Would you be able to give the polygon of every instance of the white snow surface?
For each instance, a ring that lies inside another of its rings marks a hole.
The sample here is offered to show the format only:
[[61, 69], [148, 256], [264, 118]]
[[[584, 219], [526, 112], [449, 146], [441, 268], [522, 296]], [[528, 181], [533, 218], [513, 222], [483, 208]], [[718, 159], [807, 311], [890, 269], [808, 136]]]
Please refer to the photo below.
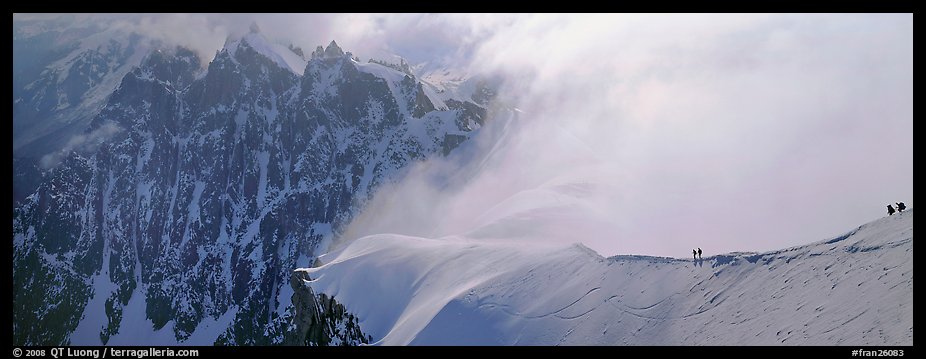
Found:
[[258, 33], [249, 33], [240, 40], [226, 46], [233, 56], [242, 41], [247, 43], [252, 49], [276, 63], [281, 67], [301, 76], [302, 76], [307, 65], [307, 61], [285, 46], [268, 41], [265, 37]]
[[397, 101], [400, 111], [405, 117], [409, 117], [409, 110], [406, 103], [403, 100], [407, 99], [407, 95], [401, 89], [400, 84], [407, 75], [399, 71], [374, 63], [359, 63], [355, 62], [354, 64], [359, 71], [371, 74], [385, 81], [393, 96]]
[[461, 236], [425, 238], [386, 234], [362, 237], [322, 257], [323, 266], [303, 269], [313, 279], [306, 282], [313, 290], [331, 295], [360, 319], [360, 326], [379, 345], [850, 345], [913, 345], [913, 211], [873, 221], [834, 239], [766, 253], [734, 253], [704, 257], [703, 261], [649, 256], [618, 256], [605, 258], [580, 244], [565, 245], [525, 238], [473, 238]]
[[103, 264], [100, 272], [93, 276], [93, 295], [84, 309], [81, 320], [75, 330], [70, 334], [70, 343], [74, 345], [102, 345], [100, 337], [100, 333], [107, 325], [107, 317], [105, 309], [105, 303], [107, 299], [118, 287], [109, 279], [109, 269], [110, 253], [108, 245], [104, 244]]
[[233, 307], [217, 318], [206, 315], [190, 336], [183, 341], [178, 342], [174, 333], [174, 319], [156, 331], [153, 322], [147, 317], [146, 310], [147, 303], [145, 291], [137, 286], [128, 303], [123, 309], [123, 317], [119, 328], [119, 332], [110, 339], [106, 345], [213, 345], [217, 339], [232, 323], [238, 311], [238, 307]]
[[[479, 79], [468, 76], [465, 70], [445, 68], [426, 72], [420, 76], [421, 80], [432, 87], [434, 92], [435, 97], [439, 98], [441, 102], [452, 99], [467, 101], [472, 101], [472, 97], [476, 90], [476, 83]], [[435, 98], [428, 94], [433, 103]]]
[[[422, 88], [425, 94], [437, 110], [448, 110], [445, 100], [454, 99], [460, 101], [472, 101], [472, 94], [474, 85], [468, 83], [465, 90], [458, 90], [463, 80], [456, 80], [456, 82], [439, 77], [429, 75], [415, 79], [423, 84]], [[401, 91], [399, 85], [407, 75], [402, 72], [380, 64], [371, 62], [367, 63], [354, 62], [354, 64], [359, 71], [371, 74], [386, 81], [389, 88], [393, 95], [396, 99], [405, 99], [411, 94], [406, 94]], [[409, 116], [408, 111], [405, 104], [399, 102], [400, 110], [404, 115]]]

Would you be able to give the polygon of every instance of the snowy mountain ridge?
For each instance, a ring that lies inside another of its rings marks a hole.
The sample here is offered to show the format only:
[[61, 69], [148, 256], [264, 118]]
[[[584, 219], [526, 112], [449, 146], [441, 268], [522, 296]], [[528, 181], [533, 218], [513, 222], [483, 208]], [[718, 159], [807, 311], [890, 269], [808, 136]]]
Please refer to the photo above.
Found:
[[412, 75], [394, 76], [394, 70], [375, 64], [359, 64], [333, 42], [303, 64], [291, 58], [297, 51], [274, 45], [254, 31], [220, 50], [204, 71], [199, 55], [182, 47], [149, 51], [140, 64], [128, 71], [81, 133], [99, 146], [97, 150], [67, 152], [13, 211], [14, 343], [37, 345], [132, 343], [230, 344], [235, 345], [362, 343], [366, 340], [353, 323], [356, 319], [336, 302], [291, 286], [292, 269], [310, 265], [381, 184], [395, 180], [407, 166], [430, 157], [447, 155], [472, 136], [488, 117], [488, 106], [461, 100], [437, 109], [422, 89], [426, 86]]
[[[229, 38], [211, 61], [184, 47], [169, 48], [142, 35], [82, 22], [17, 21], [14, 17], [14, 106], [13, 345], [384, 345], [453, 344], [553, 345], [912, 344], [912, 210], [866, 224], [837, 238], [771, 252], [706, 255], [705, 261], [638, 255], [600, 256], [592, 243], [612, 240], [611, 217], [597, 205], [608, 200], [585, 170], [555, 171], [547, 182], [507, 187], [503, 180], [473, 187], [464, 186], [480, 172], [496, 173], [505, 163], [508, 147], [529, 123], [497, 96], [503, 78], [471, 76], [455, 69], [371, 60], [364, 64], [333, 42], [310, 53], [266, 39], [254, 25], [250, 33]], [[457, 168], [428, 179], [427, 185], [493, 200], [462, 210], [451, 201], [433, 206], [426, 196], [402, 196], [376, 208], [377, 191], [434, 167], [421, 162], [443, 156]], [[560, 161], [582, 161], [588, 147], [573, 136]], [[427, 220], [400, 224], [382, 210], [418, 220], [415, 212], [430, 212]]]
[[234, 58], [239, 46], [245, 44], [260, 54], [273, 61], [281, 67], [290, 71], [297, 75], [302, 76], [307, 65], [307, 61], [287, 47], [276, 43], [272, 43], [258, 33], [252, 32], [237, 40], [228, 40], [224, 46], [224, 50], [228, 51]]
[[71, 29], [52, 27], [44, 32], [20, 31], [31, 28], [26, 24], [14, 28], [14, 80], [13, 87], [14, 125], [14, 155], [39, 158], [67, 146], [69, 137], [79, 133], [100, 110], [125, 75], [140, 64], [142, 60], [152, 49], [157, 47], [156, 41], [135, 34], [112, 29], [102, 30], [90, 26]]
[[904, 213], [876, 220], [832, 239], [766, 253], [735, 253], [707, 256], [702, 260], [626, 255], [605, 258], [580, 244], [560, 245], [526, 239], [476, 239], [457, 236], [434, 239], [384, 234], [364, 237], [320, 258], [324, 265], [296, 270], [309, 276], [304, 285], [336, 298], [360, 318], [359, 324], [378, 345], [884, 345], [913, 345], [912, 209]]

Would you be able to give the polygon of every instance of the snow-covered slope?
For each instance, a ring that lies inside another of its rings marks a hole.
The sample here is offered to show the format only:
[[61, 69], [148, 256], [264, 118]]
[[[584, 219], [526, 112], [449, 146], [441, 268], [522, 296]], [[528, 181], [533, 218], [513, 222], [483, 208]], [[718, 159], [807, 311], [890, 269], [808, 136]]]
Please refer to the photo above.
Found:
[[313, 279], [305, 282], [315, 291], [330, 294], [361, 319], [360, 326], [380, 345], [430, 344], [573, 345], [913, 345], [913, 210], [904, 213], [876, 220], [834, 239], [767, 253], [735, 253], [705, 257], [703, 261], [647, 256], [617, 256], [606, 259], [580, 244], [562, 245], [531, 242], [527, 239], [477, 239], [458, 237], [432, 239], [386, 234], [363, 237], [321, 258], [325, 265], [301, 270]]
[[281, 67], [301, 76], [306, 68], [307, 61], [285, 46], [275, 43], [270, 42], [260, 34], [252, 31], [240, 39], [232, 40], [224, 46], [234, 57], [239, 46], [244, 42], [255, 51], [273, 61]]
[[14, 25], [13, 112], [13, 155], [38, 158], [67, 147], [74, 147], [74, 143], [68, 143], [72, 136], [80, 133], [100, 110], [122, 79], [132, 68], [137, 67], [153, 47], [151, 39], [116, 28], [102, 29], [92, 26], [63, 27], [50, 21], [22, 21]]
[[203, 70], [203, 59], [187, 48], [156, 48], [126, 74], [82, 133], [97, 150], [66, 152], [59, 165], [44, 174], [24, 171], [18, 178], [41, 180], [13, 210], [13, 341], [22, 345], [189, 344], [239, 345], [365, 343], [367, 338], [352, 325], [354, 318], [336, 303], [290, 285], [294, 269], [310, 265], [380, 186], [400, 178], [409, 166], [432, 157], [448, 155], [473, 136], [488, 117], [486, 107], [459, 99], [443, 108], [433, 106], [416, 76], [396, 73], [380, 64], [361, 64], [333, 41], [303, 62], [300, 49], [278, 47], [255, 31], [230, 41]]

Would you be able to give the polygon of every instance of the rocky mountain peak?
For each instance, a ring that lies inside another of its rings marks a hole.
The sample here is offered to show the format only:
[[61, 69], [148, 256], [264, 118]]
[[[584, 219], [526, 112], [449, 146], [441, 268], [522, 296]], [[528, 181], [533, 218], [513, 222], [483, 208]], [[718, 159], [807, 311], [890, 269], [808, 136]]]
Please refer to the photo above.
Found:
[[[96, 130], [82, 135], [99, 150], [67, 156], [53, 176], [46, 179], [14, 211], [14, 324], [14, 343], [36, 345], [141, 343], [141, 337], [130, 337], [139, 327], [190, 345], [216, 344], [267, 345], [292, 341], [302, 344], [364, 343], [356, 320], [330, 298], [297, 292], [289, 284], [294, 269], [307, 266], [331, 242], [381, 184], [394, 180], [405, 166], [427, 157], [445, 155], [473, 134], [472, 119], [485, 117], [485, 109], [464, 99], [434, 106], [420, 82], [379, 65], [353, 63], [335, 42], [315, 50], [312, 63], [307, 65], [292, 48], [265, 40], [264, 35], [253, 32], [228, 41], [201, 77], [195, 53], [181, 49], [157, 51], [128, 73], [95, 118]], [[216, 331], [207, 335], [196, 331], [208, 320]], [[311, 313], [323, 313], [324, 323], [314, 320]]]
[[325, 49], [324, 52], [327, 58], [328, 57], [339, 57], [344, 55], [343, 51], [337, 44], [333, 39]]

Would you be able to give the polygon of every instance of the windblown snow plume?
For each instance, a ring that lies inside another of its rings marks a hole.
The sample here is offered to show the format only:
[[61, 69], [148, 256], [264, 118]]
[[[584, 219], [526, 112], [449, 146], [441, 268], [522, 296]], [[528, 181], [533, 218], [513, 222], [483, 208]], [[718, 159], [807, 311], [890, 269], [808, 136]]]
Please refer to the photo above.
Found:
[[[913, 14], [675, 15], [630, 14], [13, 14], [13, 133], [14, 167], [13, 268], [13, 342], [19, 345], [201, 344], [205, 345], [344, 344], [727, 344], [729, 340], [760, 344], [904, 344], [912, 342], [912, 211], [879, 220], [830, 241], [805, 245], [883, 216], [884, 204], [903, 200], [912, 208]], [[706, 250], [706, 261], [688, 262], [692, 247]]]
[[313, 280], [304, 282], [316, 291], [334, 296], [361, 319], [359, 325], [372, 335], [375, 344], [390, 345], [913, 345], [913, 211], [898, 215], [882, 218], [830, 240], [763, 253], [733, 253], [705, 256], [703, 260], [642, 256], [617, 256], [606, 258], [579, 244], [569, 246], [518, 239], [503, 241], [464, 237], [427, 238], [385, 234], [364, 237], [320, 259], [327, 264], [304, 270]]
[[[497, 27], [475, 50], [471, 71], [505, 74], [499, 100], [519, 110], [515, 119], [500, 118], [489, 125], [472, 155], [453, 163], [428, 163], [399, 185], [382, 189], [380, 205], [369, 206], [364, 217], [378, 223], [375, 231], [363, 222], [354, 223], [354, 234], [389, 233], [432, 236], [459, 235], [475, 231], [505, 211], [517, 210], [524, 221], [533, 218], [536, 232], [552, 233], [543, 227], [557, 226], [570, 229], [562, 244], [579, 241], [604, 255], [632, 253], [683, 257], [694, 246], [707, 246], [717, 251], [770, 250], [835, 235], [844, 228], [883, 214], [883, 201], [912, 200], [912, 18], [907, 15], [566, 15], [523, 16]], [[582, 224], [562, 216], [544, 216], [562, 206], [583, 207]]]
[[[515, 111], [496, 117], [454, 155], [417, 164], [401, 181], [381, 188], [316, 268], [305, 268], [306, 286], [335, 297], [360, 318], [360, 326], [380, 345], [912, 345], [912, 211], [874, 221], [837, 237], [840, 232], [883, 214], [883, 202], [912, 196], [912, 18], [908, 16], [752, 15], [599, 15], [525, 16], [502, 27], [477, 48], [475, 68], [506, 75], [497, 103]], [[687, 259], [696, 246], [708, 251], [703, 261]]]

